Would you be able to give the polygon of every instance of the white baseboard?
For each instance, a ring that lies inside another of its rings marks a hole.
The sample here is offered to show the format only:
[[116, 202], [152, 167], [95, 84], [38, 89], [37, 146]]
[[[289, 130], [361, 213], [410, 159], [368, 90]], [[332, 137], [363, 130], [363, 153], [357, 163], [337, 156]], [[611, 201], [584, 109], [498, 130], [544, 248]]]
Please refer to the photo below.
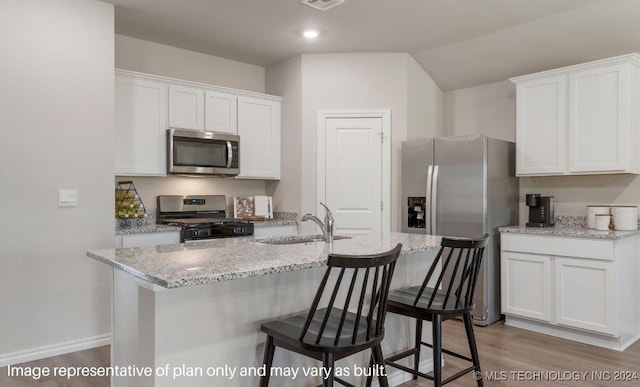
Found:
[[0, 367], [5, 367], [9, 365], [13, 365], [26, 362], [50, 357], [107, 345], [111, 343], [111, 334], [104, 334], [96, 336], [45, 346], [10, 353], [0, 354]]

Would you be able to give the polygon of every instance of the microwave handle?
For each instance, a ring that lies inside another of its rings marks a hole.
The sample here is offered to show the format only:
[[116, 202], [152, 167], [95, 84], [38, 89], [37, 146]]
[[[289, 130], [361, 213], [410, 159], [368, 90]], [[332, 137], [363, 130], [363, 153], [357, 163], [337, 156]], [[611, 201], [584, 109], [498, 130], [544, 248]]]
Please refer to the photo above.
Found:
[[226, 141], [228, 155], [227, 168], [231, 168], [233, 161], [233, 154], [231, 141]]

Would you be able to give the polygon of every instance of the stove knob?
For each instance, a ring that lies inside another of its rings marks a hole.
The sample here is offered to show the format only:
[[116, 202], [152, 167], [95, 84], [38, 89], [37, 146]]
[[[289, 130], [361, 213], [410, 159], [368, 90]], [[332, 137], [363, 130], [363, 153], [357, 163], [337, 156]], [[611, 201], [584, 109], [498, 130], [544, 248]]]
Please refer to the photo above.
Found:
[[199, 232], [199, 230], [195, 229], [192, 230], [193, 236], [198, 236]]

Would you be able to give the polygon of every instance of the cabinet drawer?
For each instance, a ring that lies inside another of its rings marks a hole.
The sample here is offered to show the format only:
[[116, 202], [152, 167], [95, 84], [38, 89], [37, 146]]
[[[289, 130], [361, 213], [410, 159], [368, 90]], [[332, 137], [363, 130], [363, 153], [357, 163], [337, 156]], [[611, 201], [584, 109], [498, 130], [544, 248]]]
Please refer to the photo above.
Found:
[[502, 250], [556, 256], [564, 256], [586, 258], [611, 261], [614, 257], [614, 240], [600, 240], [577, 238], [567, 238], [552, 236], [509, 234], [503, 233], [501, 236], [501, 246]]

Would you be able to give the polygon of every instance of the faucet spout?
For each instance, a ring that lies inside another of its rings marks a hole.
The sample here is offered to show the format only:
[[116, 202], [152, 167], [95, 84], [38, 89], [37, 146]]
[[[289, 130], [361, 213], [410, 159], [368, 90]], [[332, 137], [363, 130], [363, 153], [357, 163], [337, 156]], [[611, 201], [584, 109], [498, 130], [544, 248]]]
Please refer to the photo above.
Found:
[[324, 222], [323, 222], [318, 218], [310, 213], [305, 214], [302, 218], [302, 221], [308, 221], [310, 220], [317, 224], [320, 228], [322, 230], [325, 242], [329, 243], [333, 243], [333, 230], [334, 220], [331, 212], [327, 206], [321, 202], [320, 203], [326, 210]]

